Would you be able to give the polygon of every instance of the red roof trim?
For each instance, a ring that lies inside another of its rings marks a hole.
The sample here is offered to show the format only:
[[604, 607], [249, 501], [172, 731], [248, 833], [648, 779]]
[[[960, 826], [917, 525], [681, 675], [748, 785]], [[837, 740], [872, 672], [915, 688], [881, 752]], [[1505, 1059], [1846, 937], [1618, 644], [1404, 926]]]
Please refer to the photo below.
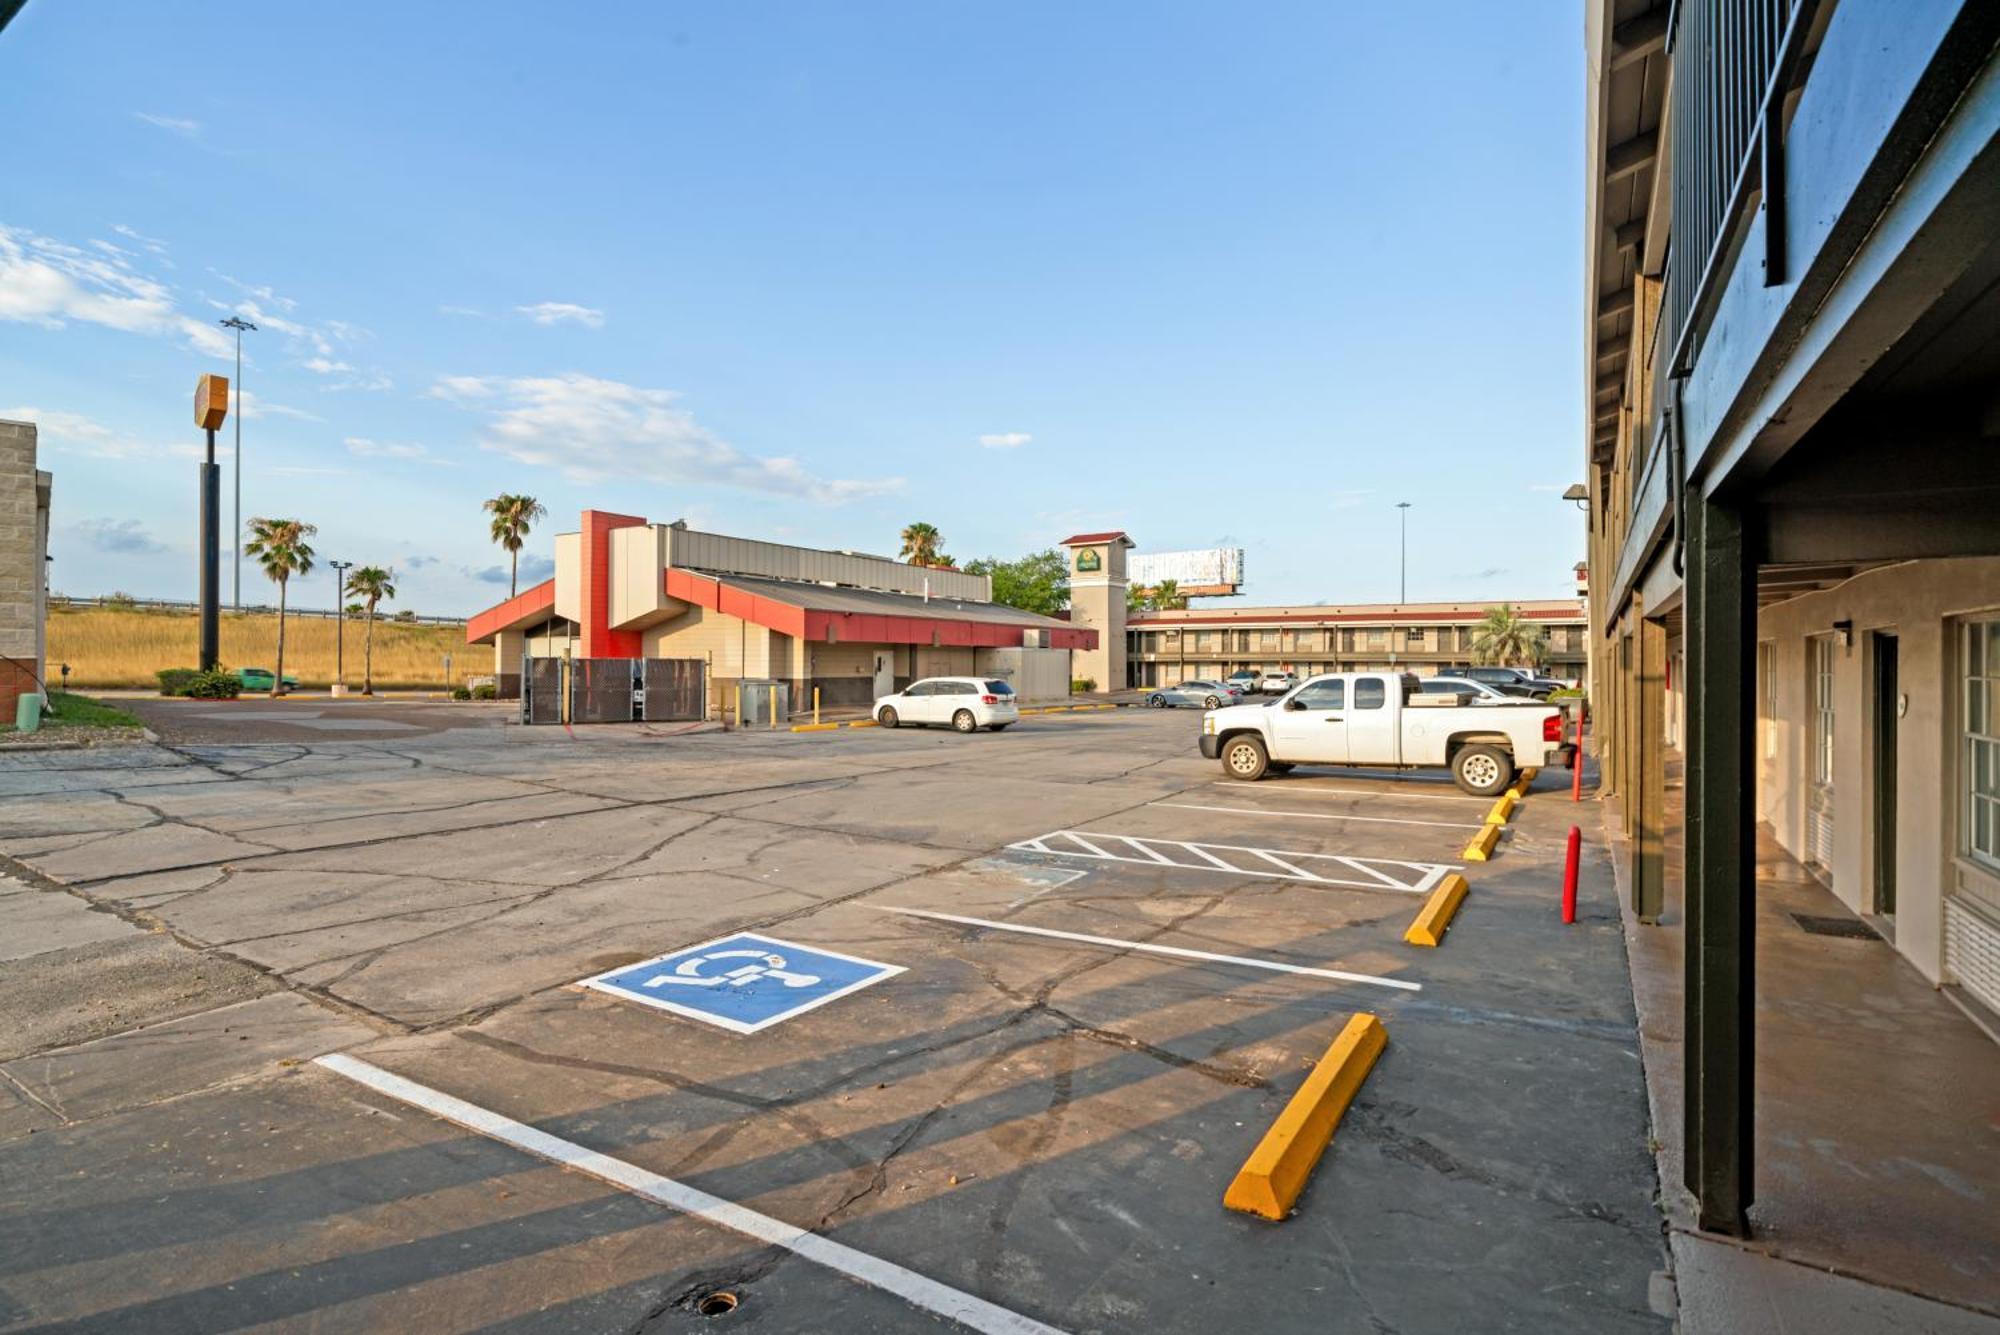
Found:
[[1074, 535], [1061, 541], [1058, 545], [1065, 546], [1106, 542], [1116, 540], [1129, 540], [1128, 535], [1121, 530]]
[[543, 619], [554, 610], [556, 581], [552, 578], [471, 617], [467, 622], [466, 635], [468, 645], [489, 642], [498, 632]]

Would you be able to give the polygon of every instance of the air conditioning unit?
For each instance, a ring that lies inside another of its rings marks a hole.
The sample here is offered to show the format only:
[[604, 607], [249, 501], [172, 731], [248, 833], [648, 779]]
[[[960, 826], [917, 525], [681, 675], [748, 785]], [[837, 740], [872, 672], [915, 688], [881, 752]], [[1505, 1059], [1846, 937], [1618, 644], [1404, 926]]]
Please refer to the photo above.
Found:
[[1050, 631], [1046, 628], [1027, 628], [1022, 631], [1022, 647], [1029, 648], [1045, 649], [1050, 647]]

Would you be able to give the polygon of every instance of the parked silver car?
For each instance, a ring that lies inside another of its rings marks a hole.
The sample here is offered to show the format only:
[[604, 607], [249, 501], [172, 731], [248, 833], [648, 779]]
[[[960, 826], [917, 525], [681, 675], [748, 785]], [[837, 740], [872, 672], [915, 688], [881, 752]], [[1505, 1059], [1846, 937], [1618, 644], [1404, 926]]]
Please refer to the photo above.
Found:
[[1146, 704], [1153, 708], [1164, 708], [1190, 706], [1206, 709], [1213, 709], [1240, 702], [1243, 693], [1235, 686], [1211, 680], [1197, 679], [1183, 682], [1177, 685], [1151, 688], [1146, 695]]

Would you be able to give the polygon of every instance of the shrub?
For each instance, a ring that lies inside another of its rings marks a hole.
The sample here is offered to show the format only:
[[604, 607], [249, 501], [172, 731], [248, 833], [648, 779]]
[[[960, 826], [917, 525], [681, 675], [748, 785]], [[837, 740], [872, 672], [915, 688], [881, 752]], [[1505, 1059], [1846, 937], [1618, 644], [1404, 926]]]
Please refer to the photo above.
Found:
[[105, 607], [122, 610], [133, 610], [136, 606], [136, 599], [131, 595], [122, 591], [115, 591], [100, 598], [100, 605]]
[[1585, 694], [1580, 688], [1572, 687], [1561, 687], [1551, 692], [1548, 698], [1552, 700], [1559, 699], [1582, 698]]
[[161, 695], [170, 697], [184, 696], [188, 694], [188, 687], [200, 674], [197, 669], [178, 667], [161, 669], [157, 673]]
[[473, 693], [470, 688], [463, 685], [452, 686], [450, 693], [450, 698], [459, 701], [469, 700], [473, 698]]
[[394, 614], [393, 621], [412, 624], [416, 619], [416, 613], [411, 609], [401, 609]]
[[1071, 693], [1089, 693], [1096, 689], [1095, 679], [1085, 678], [1077, 678], [1071, 680], [1070, 687]]
[[182, 694], [196, 699], [237, 699], [241, 691], [241, 682], [235, 673], [219, 668], [211, 671], [194, 673]]
[[497, 699], [497, 686], [490, 682], [475, 685], [469, 688], [469, 698], [475, 700], [492, 700]]

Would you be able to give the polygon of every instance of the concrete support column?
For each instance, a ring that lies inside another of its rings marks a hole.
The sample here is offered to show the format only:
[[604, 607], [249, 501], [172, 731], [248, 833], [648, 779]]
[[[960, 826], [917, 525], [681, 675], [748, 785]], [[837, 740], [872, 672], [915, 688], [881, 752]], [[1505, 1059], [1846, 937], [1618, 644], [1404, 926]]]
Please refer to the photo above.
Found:
[[1633, 911], [1642, 923], [1658, 923], [1664, 900], [1665, 710], [1666, 628], [1662, 622], [1638, 619], [1638, 668], [1636, 677], [1635, 746], [1638, 761], [1629, 788], [1628, 808], [1633, 812], [1634, 835], [1631, 846], [1631, 882], [1634, 898]]
[[1756, 627], [1755, 570], [1743, 512], [1690, 489], [1684, 506], [1687, 528], [1685, 611], [1687, 662], [1685, 917], [1684, 1177], [1697, 1202], [1701, 1228], [1742, 1236], [1748, 1233], [1747, 1210], [1753, 1200], [1755, 813], [1753, 737]]

